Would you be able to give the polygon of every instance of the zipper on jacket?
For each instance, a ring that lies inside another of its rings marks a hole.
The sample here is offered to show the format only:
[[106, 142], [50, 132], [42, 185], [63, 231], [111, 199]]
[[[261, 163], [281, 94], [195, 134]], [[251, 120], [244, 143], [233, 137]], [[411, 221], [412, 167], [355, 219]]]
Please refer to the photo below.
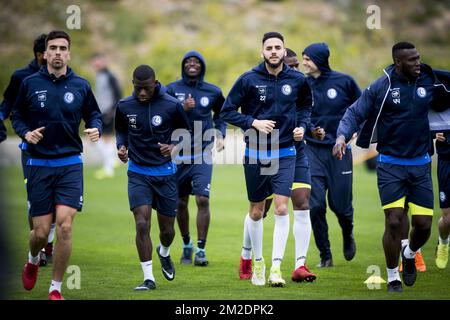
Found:
[[150, 133], [153, 137], [152, 121], [150, 102], [148, 104], [148, 116], [150, 131]]
[[277, 78], [278, 78], [276, 74], [275, 78], [274, 87], [274, 97], [275, 111], [275, 115], [278, 115], [279, 110], [280, 112], [278, 105], [277, 92], [278, 94], [278, 83]]

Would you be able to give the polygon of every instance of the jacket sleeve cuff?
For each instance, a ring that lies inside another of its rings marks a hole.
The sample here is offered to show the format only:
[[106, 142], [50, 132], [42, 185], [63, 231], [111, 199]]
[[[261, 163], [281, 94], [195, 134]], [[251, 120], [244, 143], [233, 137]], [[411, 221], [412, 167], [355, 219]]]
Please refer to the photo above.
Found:
[[252, 128], [252, 124], [255, 119], [251, 117], [250, 116], [247, 120], [247, 129], [248, 129]]

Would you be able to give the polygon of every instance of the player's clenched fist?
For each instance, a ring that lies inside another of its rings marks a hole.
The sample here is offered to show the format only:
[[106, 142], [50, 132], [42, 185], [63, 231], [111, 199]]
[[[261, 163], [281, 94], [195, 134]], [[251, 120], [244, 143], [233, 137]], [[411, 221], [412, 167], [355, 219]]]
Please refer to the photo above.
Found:
[[94, 142], [98, 141], [100, 136], [98, 128], [89, 128], [84, 130], [84, 133], [87, 133], [91, 141]]
[[127, 163], [128, 161], [128, 151], [126, 147], [122, 145], [118, 150], [118, 154], [117, 152], [119, 158], [123, 163]]
[[43, 138], [43, 133], [45, 129], [45, 127], [41, 127], [31, 131], [27, 132], [24, 137], [27, 142], [32, 144], [36, 144], [40, 142]]

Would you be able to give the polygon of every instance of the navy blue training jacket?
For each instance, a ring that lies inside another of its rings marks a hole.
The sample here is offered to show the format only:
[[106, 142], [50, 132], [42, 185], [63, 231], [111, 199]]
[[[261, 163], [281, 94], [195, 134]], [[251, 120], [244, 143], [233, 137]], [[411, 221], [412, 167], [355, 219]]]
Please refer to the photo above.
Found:
[[446, 136], [446, 141], [442, 142], [438, 141], [436, 141], [436, 153], [442, 158], [450, 161], [450, 132], [446, 132], [448, 133], [444, 133], [445, 138]]
[[[202, 141], [202, 137], [206, 130], [213, 128], [213, 119], [215, 128], [220, 131], [223, 137], [225, 137], [226, 129], [226, 122], [220, 119], [220, 111], [224, 102], [224, 98], [220, 88], [203, 80], [206, 72], [206, 64], [204, 59], [201, 54], [196, 51], [189, 51], [184, 56], [181, 63], [181, 71], [182, 79], [173, 82], [167, 85], [167, 93], [176, 98], [182, 103], [187, 99], [190, 93], [196, 104], [195, 108], [186, 112], [191, 128], [194, 129], [194, 121], [201, 121], [201, 129], [194, 132], [195, 136], [192, 137], [192, 149], [191, 154], [196, 155], [194, 141], [203, 142], [198, 151], [203, 150], [214, 141], [212, 140]], [[199, 81], [193, 81], [184, 73], [184, 61], [191, 57], [196, 57], [202, 65], [201, 70]], [[213, 118], [211, 115], [212, 110], [214, 114]]]
[[165, 93], [166, 91], [158, 82], [154, 93], [149, 103], [144, 104], [139, 101], [134, 93], [130, 96], [119, 101], [116, 111], [115, 125], [117, 145], [118, 150], [122, 146], [128, 147], [128, 156], [135, 164], [146, 166], [159, 166], [171, 161], [171, 157], [164, 157], [161, 153], [158, 143], [167, 144], [172, 143], [172, 133], [179, 128], [183, 128], [190, 129], [188, 120], [181, 104], [178, 100]]
[[[263, 61], [262, 63], [240, 76], [233, 86], [221, 110], [221, 118], [227, 122], [239, 127], [245, 131], [251, 128], [252, 123], [255, 119], [262, 120], [271, 120], [276, 121], [275, 129], [279, 129], [279, 149], [294, 146], [293, 131], [295, 127], [302, 127], [306, 130], [309, 126], [312, 104], [311, 91], [303, 74], [284, 65], [282, 70], [276, 77], [268, 72]], [[236, 110], [241, 107], [241, 114]], [[246, 139], [247, 146], [250, 142]], [[270, 144], [270, 134], [268, 140]]]
[[25, 134], [40, 127], [45, 127], [43, 134], [44, 138], [36, 145], [28, 144], [27, 149], [31, 157], [48, 159], [64, 157], [81, 153], [83, 149], [82, 143], [79, 133], [79, 127], [82, 119], [86, 122], [85, 128], [97, 128], [101, 134], [102, 128], [101, 113], [88, 81], [77, 75], [68, 67], [66, 75], [56, 78], [53, 74], [49, 74], [48, 70], [45, 65], [40, 71], [24, 79], [20, 88], [17, 99], [13, 107], [11, 118], [14, 129], [18, 136], [24, 139]]
[[22, 82], [25, 78], [39, 71], [40, 67], [36, 59], [34, 59], [29, 63], [27, 67], [22, 68], [18, 69], [13, 73], [11, 77], [10, 82], [4, 93], [4, 99], [0, 107], [0, 119], [7, 119], [10, 115], [13, 106], [17, 98], [18, 93]]
[[[346, 112], [339, 125], [337, 135], [345, 136], [346, 141], [350, 140], [354, 132], [359, 131], [357, 145], [364, 148], [368, 147], [370, 143], [378, 142], [377, 147], [378, 152], [400, 158], [414, 158], [426, 154], [430, 146], [430, 126], [429, 113], [431, 109], [445, 113], [449, 111], [449, 104], [450, 92], [438, 78], [434, 70], [422, 63], [420, 76], [414, 82], [410, 82], [404, 77], [396, 73], [394, 64], [384, 70], [385, 75], [376, 80], [364, 91], [362, 95]], [[445, 122], [440, 128], [444, 130], [450, 129], [450, 122]]]
[[[335, 144], [336, 136], [336, 132], [340, 121], [348, 107], [360, 97], [361, 91], [355, 81], [351, 76], [332, 70], [329, 65], [329, 60], [330, 52], [326, 43], [313, 43], [305, 48], [302, 54], [306, 54], [311, 59], [321, 72], [320, 76], [316, 78], [309, 76], [306, 78], [313, 94], [314, 107], [311, 114], [311, 127], [307, 132], [305, 138], [309, 144], [316, 144], [332, 146]], [[311, 132], [318, 125], [326, 131], [325, 139], [321, 140], [312, 137]]]

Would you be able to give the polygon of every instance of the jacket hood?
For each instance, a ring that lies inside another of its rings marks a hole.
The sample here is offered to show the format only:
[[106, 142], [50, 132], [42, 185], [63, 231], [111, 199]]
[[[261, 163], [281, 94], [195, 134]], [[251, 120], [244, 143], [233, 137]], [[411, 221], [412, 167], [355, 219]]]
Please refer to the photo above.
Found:
[[185, 60], [191, 57], [195, 57], [195, 58], [199, 59], [200, 63], [202, 67], [201, 68], [199, 82], [203, 82], [204, 76], [206, 72], [206, 66], [205, 61], [203, 57], [199, 52], [195, 51], [188, 51], [184, 56], [181, 63], [181, 72], [183, 81], [188, 84], [192, 84], [193, 81], [190, 79], [184, 71], [184, 66]]
[[36, 71], [36, 72], [40, 70], [41, 66], [38, 64], [37, 59], [32, 59], [34, 60], [30, 61], [29, 65], [28, 65], [31, 69]]
[[319, 69], [323, 75], [324, 74], [332, 71], [329, 65], [329, 60], [330, 52], [327, 44], [325, 43], [313, 43], [305, 48], [301, 55], [306, 54], [314, 63]]

